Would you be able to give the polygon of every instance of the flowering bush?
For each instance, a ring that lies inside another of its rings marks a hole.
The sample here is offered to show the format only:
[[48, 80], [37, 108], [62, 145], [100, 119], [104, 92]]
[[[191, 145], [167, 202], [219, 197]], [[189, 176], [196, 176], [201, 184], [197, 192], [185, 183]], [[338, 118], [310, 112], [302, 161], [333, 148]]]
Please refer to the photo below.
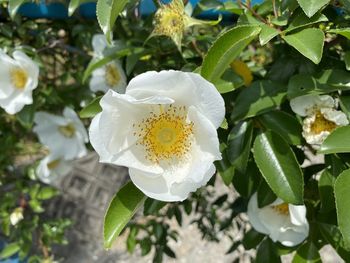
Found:
[[[350, 1], [267, 0], [254, 6], [250, 1], [225, 2], [205, 1], [195, 7], [181, 0], [175, 0], [167, 4], [157, 2], [158, 10], [149, 19], [140, 15], [135, 1], [119, 0], [97, 0], [97, 21], [67, 21], [31, 20], [15, 14], [23, 1], [11, 0], [1, 4], [0, 41], [2, 50], [0, 54], [0, 144], [0, 215], [1, 233], [9, 244], [0, 252], [0, 260], [18, 252], [22, 258], [30, 257], [31, 262], [49, 262], [54, 260], [51, 250], [52, 243], [64, 243], [63, 234], [68, 224], [67, 220], [45, 221], [42, 202], [59, 193], [48, 185], [70, 172], [74, 159], [82, 157], [90, 150], [96, 150], [101, 162], [128, 167], [131, 181], [118, 190], [107, 209], [104, 222], [104, 245], [108, 249], [124, 228], [128, 228], [127, 248], [131, 252], [139, 245], [143, 256], [154, 251], [154, 262], [161, 262], [164, 254], [170, 257], [177, 257], [168, 244], [169, 239], [177, 240], [177, 232], [171, 229], [166, 218], [174, 218], [181, 226], [183, 213], [192, 214], [196, 225], [206, 239], [219, 242], [219, 232], [232, 238], [232, 246], [228, 251], [256, 249], [256, 262], [280, 262], [283, 254], [295, 252], [293, 262], [320, 261], [319, 250], [329, 243], [346, 262], [350, 260], [349, 193], [350, 179], [350, 56], [349, 49], [350, 29], [346, 27], [350, 13]], [[211, 21], [194, 18], [203, 11], [212, 8], [226, 12]], [[221, 182], [229, 188], [233, 196], [219, 194], [216, 187]], [[38, 249], [32, 249], [33, 229], [39, 233]], [[71, 15], [78, 6], [80, 1], [71, 1], [68, 6]], [[143, 205], [143, 220], [131, 219]], [[244, 233], [243, 238], [233, 235], [234, 224]], [[24, 156], [34, 156], [29, 162]]]

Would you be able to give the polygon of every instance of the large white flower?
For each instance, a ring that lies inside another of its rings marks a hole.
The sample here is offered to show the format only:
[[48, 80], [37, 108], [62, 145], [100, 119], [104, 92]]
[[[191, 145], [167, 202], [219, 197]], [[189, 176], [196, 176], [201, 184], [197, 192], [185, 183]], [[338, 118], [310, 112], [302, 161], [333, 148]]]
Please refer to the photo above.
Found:
[[[126, 85], [126, 76], [124, 71], [121, 65], [119, 60], [115, 59], [103, 66], [98, 68], [92, 72], [92, 77], [91, 77], [89, 86], [92, 91], [95, 92], [99, 91], [106, 92], [110, 89], [112, 89], [120, 93], [124, 93]], [[103, 58], [105, 50], [112, 49], [114, 48], [108, 48], [107, 42], [105, 36], [101, 34], [94, 35], [92, 40], [92, 44], [94, 51], [94, 58]], [[114, 47], [121, 45], [116, 42]]]
[[296, 206], [291, 204], [284, 203], [281, 199], [278, 199], [270, 205], [260, 208], [258, 207], [257, 194], [255, 193], [251, 198], [248, 204], [248, 214], [249, 220], [254, 229], [259, 232], [268, 235], [274, 242], [279, 241], [284, 245], [290, 247], [300, 244], [308, 236], [309, 230], [309, 225], [306, 216], [306, 207], [303, 205]]
[[38, 83], [39, 69], [37, 64], [21, 51], [13, 51], [13, 58], [10, 57], [2, 51], [0, 49], [0, 107], [10, 114], [14, 114], [20, 111], [25, 105], [32, 104], [33, 101], [32, 96], [32, 91], [37, 87]]
[[35, 114], [34, 121], [36, 125], [33, 130], [38, 134], [40, 142], [48, 147], [51, 153], [63, 156], [65, 160], [69, 160], [82, 157], [88, 152], [85, 145], [88, 141], [88, 138], [86, 130], [83, 124], [75, 112], [70, 108], [66, 107], [63, 112], [63, 116], [59, 116], [43, 112], [38, 112]]
[[47, 184], [52, 184], [57, 180], [65, 176], [71, 171], [73, 167], [71, 161], [68, 161], [64, 160], [63, 156], [61, 156], [57, 154], [50, 154], [41, 160], [36, 170], [36, 173], [39, 179], [43, 182]]
[[308, 143], [316, 146], [321, 144], [330, 133], [336, 128], [342, 126], [348, 125], [349, 123], [346, 115], [341, 111], [336, 110], [338, 106], [336, 101], [331, 96], [327, 95], [305, 95], [292, 99], [290, 102], [291, 107], [294, 112], [301, 116], [306, 117], [303, 122], [303, 136]]
[[212, 162], [221, 159], [217, 130], [223, 120], [225, 112], [224, 101], [213, 85], [197, 74], [177, 71], [166, 71], [156, 72], [152, 71], [140, 75], [131, 80], [124, 94], [119, 94], [110, 90], [101, 99], [102, 112], [95, 116], [90, 127], [90, 142], [100, 156], [100, 161], [128, 167], [131, 179], [137, 187], [147, 195], [155, 199], [166, 201], [178, 201], [186, 199], [189, 193], [206, 184], [216, 170]]

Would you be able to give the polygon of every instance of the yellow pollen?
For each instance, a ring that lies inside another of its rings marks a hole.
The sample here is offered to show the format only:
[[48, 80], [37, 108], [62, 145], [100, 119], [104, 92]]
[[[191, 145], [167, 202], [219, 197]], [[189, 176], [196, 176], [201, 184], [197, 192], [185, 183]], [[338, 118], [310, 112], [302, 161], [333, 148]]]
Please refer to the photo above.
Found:
[[178, 107], [170, 105], [170, 106], [166, 108], [161, 104], [159, 114], [151, 112], [149, 117], [141, 121], [139, 125], [132, 125], [137, 128], [133, 135], [139, 138], [137, 144], [142, 145], [145, 149], [146, 154], [145, 158], [155, 163], [166, 160], [179, 160], [183, 158], [190, 149], [194, 123], [186, 121], [187, 115], [186, 107]]
[[285, 215], [289, 215], [289, 207], [288, 203], [282, 203], [282, 204], [274, 206], [271, 207], [280, 214]]
[[11, 77], [11, 80], [13, 84], [16, 88], [21, 90], [24, 89], [26, 84], [28, 80], [28, 75], [26, 71], [21, 68], [17, 67], [17, 68], [12, 69], [10, 73]]
[[58, 129], [60, 133], [64, 135], [64, 136], [68, 138], [72, 138], [74, 135], [76, 130], [73, 124], [71, 123], [68, 124], [64, 126], [59, 126]]
[[56, 159], [58, 160], [54, 160], [48, 163], [47, 166], [49, 169], [49, 170], [53, 170], [54, 169], [59, 165], [60, 161], [60, 159]]
[[319, 134], [324, 131], [328, 131], [329, 132], [333, 131], [337, 126], [336, 123], [333, 122], [326, 119], [321, 112], [317, 112], [316, 115], [314, 122], [312, 123], [310, 128], [312, 133], [315, 134]]
[[116, 65], [112, 64], [109, 64], [105, 66], [105, 79], [108, 86], [113, 87], [118, 84], [121, 78], [121, 77], [118, 70]]

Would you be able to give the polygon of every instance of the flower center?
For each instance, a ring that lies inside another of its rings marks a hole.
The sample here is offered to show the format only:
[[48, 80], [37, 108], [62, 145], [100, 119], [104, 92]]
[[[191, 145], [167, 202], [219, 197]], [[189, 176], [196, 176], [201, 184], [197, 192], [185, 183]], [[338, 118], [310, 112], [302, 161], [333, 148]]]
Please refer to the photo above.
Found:
[[24, 89], [25, 86], [28, 80], [28, 75], [26, 71], [21, 68], [15, 68], [10, 71], [11, 79], [11, 80], [13, 84], [16, 88], [20, 90]]
[[184, 15], [183, 10], [179, 8], [173, 4], [174, 5], [170, 4], [166, 5], [160, 9], [158, 11], [155, 15], [155, 30], [156, 34], [170, 36], [175, 35], [184, 31], [185, 26], [184, 21]]
[[289, 215], [289, 207], [288, 203], [284, 203], [274, 206], [272, 206], [273, 209], [280, 214], [285, 215]]
[[74, 135], [76, 130], [73, 124], [71, 123], [68, 124], [64, 126], [59, 126], [58, 129], [60, 133], [64, 135], [64, 136], [68, 138], [72, 138]]
[[191, 140], [193, 133], [193, 129], [194, 123], [186, 121], [187, 111], [185, 106], [178, 107], [170, 105], [165, 110], [163, 105], [160, 105], [160, 113], [156, 114], [151, 112], [150, 117], [142, 120], [141, 124], [137, 125], [137, 129], [133, 135], [139, 137], [137, 144], [142, 145], [145, 149], [147, 159], [155, 163], [159, 163], [160, 161], [174, 159], [182, 159], [190, 149], [191, 145]]
[[58, 160], [54, 160], [48, 163], [47, 166], [49, 170], [53, 170], [53, 169], [57, 168], [58, 164], [59, 166], [60, 160], [61, 159], [56, 159]]
[[321, 132], [326, 131], [330, 132], [334, 130], [337, 126], [335, 123], [326, 119], [321, 112], [317, 112], [316, 114], [315, 121], [312, 123], [310, 128], [312, 133], [316, 134], [320, 134]]
[[119, 82], [121, 78], [121, 77], [115, 64], [109, 64], [105, 66], [105, 79], [108, 86], [112, 87], [116, 86]]

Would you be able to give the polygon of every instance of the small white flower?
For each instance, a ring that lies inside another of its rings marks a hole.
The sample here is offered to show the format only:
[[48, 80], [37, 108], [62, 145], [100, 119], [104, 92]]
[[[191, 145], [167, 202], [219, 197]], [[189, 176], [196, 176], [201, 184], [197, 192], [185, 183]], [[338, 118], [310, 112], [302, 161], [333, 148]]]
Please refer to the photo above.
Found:
[[32, 104], [33, 101], [32, 96], [32, 91], [37, 87], [38, 83], [39, 69], [37, 64], [21, 51], [17, 51], [13, 52], [13, 58], [10, 57], [2, 51], [0, 49], [0, 107], [4, 109], [9, 114], [14, 114], [18, 112], [26, 105]]
[[94, 92], [101, 91], [106, 92], [110, 89], [117, 91], [119, 93], [124, 93], [126, 86], [126, 77], [124, 72], [118, 60], [114, 60], [97, 69], [92, 72], [92, 76], [90, 80], [90, 90]]
[[[124, 71], [119, 60], [116, 59], [93, 71], [89, 86], [91, 91], [95, 92], [99, 91], [106, 92], [111, 88], [119, 93], [124, 93], [126, 85], [126, 76]], [[122, 45], [118, 42], [114, 42], [112, 47], [108, 47], [107, 40], [103, 34], [95, 34], [92, 40], [92, 44], [94, 51], [94, 57], [99, 59], [104, 57], [105, 53], [108, 53], [108, 50], [112, 50], [116, 47]]]
[[139, 75], [130, 81], [125, 94], [119, 94], [110, 90], [101, 99], [102, 112], [95, 116], [91, 124], [89, 133], [92, 145], [100, 156], [100, 161], [128, 167], [131, 179], [136, 186], [147, 195], [155, 199], [166, 201], [178, 201], [186, 199], [189, 193], [206, 184], [216, 170], [212, 162], [221, 159], [219, 143], [216, 129], [221, 125], [225, 114], [224, 101], [214, 86], [199, 75], [194, 73], [188, 73], [177, 71], [166, 71], [156, 72], [152, 71]]
[[66, 161], [63, 157], [58, 155], [59, 154], [50, 154], [41, 160], [36, 170], [36, 173], [39, 179], [43, 182], [47, 184], [51, 184], [55, 182], [57, 180], [65, 176], [71, 171], [73, 167], [71, 162], [70, 161]]
[[23, 208], [21, 207], [19, 207], [15, 209], [10, 215], [10, 221], [13, 226], [17, 225], [20, 221], [24, 219], [23, 212]]
[[323, 143], [326, 138], [332, 131], [338, 127], [348, 125], [349, 123], [346, 115], [341, 111], [335, 110], [338, 106], [336, 101], [331, 96], [327, 95], [305, 95], [292, 99], [290, 102], [291, 107], [294, 112], [301, 116], [306, 117], [303, 122], [303, 131], [302, 135], [309, 144], [317, 146]]
[[306, 207], [303, 205], [296, 206], [291, 204], [284, 203], [281, 199], [278, 199], [270, 205], [260, 208], [258, 208], [257, 196], [256, 192], [251, 198], [248, 204], [248, 209], [247, 213], [251, 224], [256, 231], [268, 235], [274, 242], [279, 241], [285, 246], [291, 247], [300, 244], [308, 236], [309, 230], [309, 225], [306, 216]]
[[48, 147], [53, 154], [63, 156], [65, 160], [69, 160], [82, 157], [88, 153], [85, 145], [88, 141], [88, 138], [86, 130], [83, 124], [75, 112], [70, 108], [66, 107], [63, 112], [63, 116], [59, 116], [43, 112], [38, 112], [35, 114], [34, 121], [36, 125], [33, 130], [38, 134], [39, 140], [40, 142]]

